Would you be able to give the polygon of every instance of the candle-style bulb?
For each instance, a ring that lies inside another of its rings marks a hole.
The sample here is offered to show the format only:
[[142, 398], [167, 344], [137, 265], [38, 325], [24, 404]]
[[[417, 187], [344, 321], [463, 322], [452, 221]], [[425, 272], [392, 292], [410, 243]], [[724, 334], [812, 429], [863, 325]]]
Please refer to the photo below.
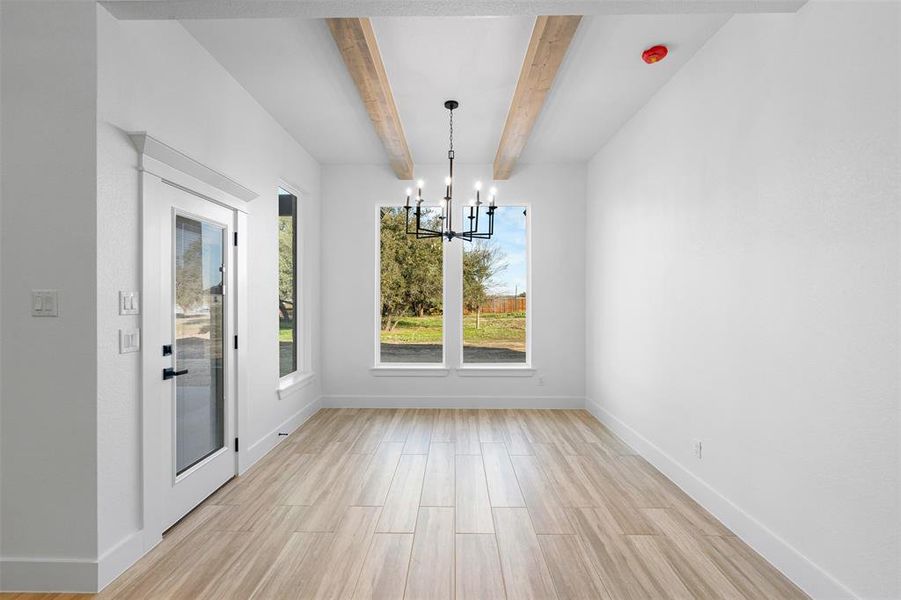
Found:
[[424, 187], [424, 180], [420, 179], [417, 182], [417, 187], [421, 189], [422, 188]]
[[469, 201], [469, 205], [471, 206], [475, 206], [476, 202], [474, 198], [473, 200], [472, 197]]
[[451, 184], [452, 180], [453, 179], [449, 176], [448, 176], [446, 177], [445, 178], [445, 182], [446, 186], [449, 186]]
[[477, 181], [475, 184], [475, 189], [476, 191], [480, 191], [482, 187], [482, 183], [481, 181]]
[[412, 195], [412, 189], [408, 187], [407, 189], [406, 187], [406, 196], [409, 197]]

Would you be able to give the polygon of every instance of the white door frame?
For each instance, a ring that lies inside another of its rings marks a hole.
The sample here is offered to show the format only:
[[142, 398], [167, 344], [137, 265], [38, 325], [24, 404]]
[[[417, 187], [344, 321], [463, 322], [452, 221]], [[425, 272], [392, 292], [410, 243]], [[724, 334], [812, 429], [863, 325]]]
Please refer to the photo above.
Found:
[[[141, 419], [142, 523], [144, 552], [148, 551], [162, 539], [164, 518], [163, 498], [168, 470], [160, 459], [157, 445], [161, 438], [161, 422], [158, 389], [161, 342], [164, 324], [160, 323], [161, 301], [152, 291], [158, 288], [163, 266], [158, 260], [160, 239], [156, 213], [161, 198], [159, 186], [171, 186], [235, 211], [234, 228], [238, 243], [231, 242], [234, 279], [231, 299], [238, 346], [234, 362], [235, 418], [235, 434], [239, 440], [247, 427], [245, 413], [248, 379], [243, 370], [248, 361], [247, 346], [247, 318], [248, 293], [246, 284], [247, 262], [246, 241], [248, 202], [257, 195], [230, 179], [143, 133], [130, 135], [140, 153], [141, 253], [141, 322], [142, 332]], [[236, 475], [245, 449], [240, 446], [235, 454], [235, 471]], [[225, 440], [230, 447], [235, 440]]]

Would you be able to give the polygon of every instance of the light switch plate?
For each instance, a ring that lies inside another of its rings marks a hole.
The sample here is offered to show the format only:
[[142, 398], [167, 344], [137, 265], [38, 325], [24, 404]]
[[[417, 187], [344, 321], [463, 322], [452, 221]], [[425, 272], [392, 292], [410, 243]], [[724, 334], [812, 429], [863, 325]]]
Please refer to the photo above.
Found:
[[140, 329], [134, 328], [136, 329], [119, 329], [119, 350], [120, 354], [138, 352], [140, 349]]
[[119, 315], [134, 315], [139, 314], [139, 300], [137, 292], [129, 291], [119, 291]]
[[35, 317], [58, 317], [59, 313], [59, 295], [58, 290], [32, 290], [31, 299], [31, 314]]

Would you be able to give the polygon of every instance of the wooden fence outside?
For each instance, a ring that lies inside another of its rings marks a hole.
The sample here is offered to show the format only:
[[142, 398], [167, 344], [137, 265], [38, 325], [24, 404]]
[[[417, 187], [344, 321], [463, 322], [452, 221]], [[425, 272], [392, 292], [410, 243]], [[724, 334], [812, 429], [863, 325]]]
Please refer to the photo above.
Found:
[[[482, 314], [521, 312], [526, 312], [526, 297], [520, 296], [516, 297], [512, 296], [498, 296], [490, 299], [483, 305], [481, 310]], [[474, 313], [477, 311], [465, 311], [467, 314]]]

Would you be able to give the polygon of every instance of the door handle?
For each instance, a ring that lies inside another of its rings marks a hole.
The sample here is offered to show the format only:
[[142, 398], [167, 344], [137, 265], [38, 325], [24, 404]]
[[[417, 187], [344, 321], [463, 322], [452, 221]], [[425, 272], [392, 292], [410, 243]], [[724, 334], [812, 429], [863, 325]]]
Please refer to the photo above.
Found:
[[186, 374], [189, 372], [188, 369], [181, 370], [175, 372], [173, 368], [163, 368], [162, 379], [165, 380], [171, 379], [178, 376]]

